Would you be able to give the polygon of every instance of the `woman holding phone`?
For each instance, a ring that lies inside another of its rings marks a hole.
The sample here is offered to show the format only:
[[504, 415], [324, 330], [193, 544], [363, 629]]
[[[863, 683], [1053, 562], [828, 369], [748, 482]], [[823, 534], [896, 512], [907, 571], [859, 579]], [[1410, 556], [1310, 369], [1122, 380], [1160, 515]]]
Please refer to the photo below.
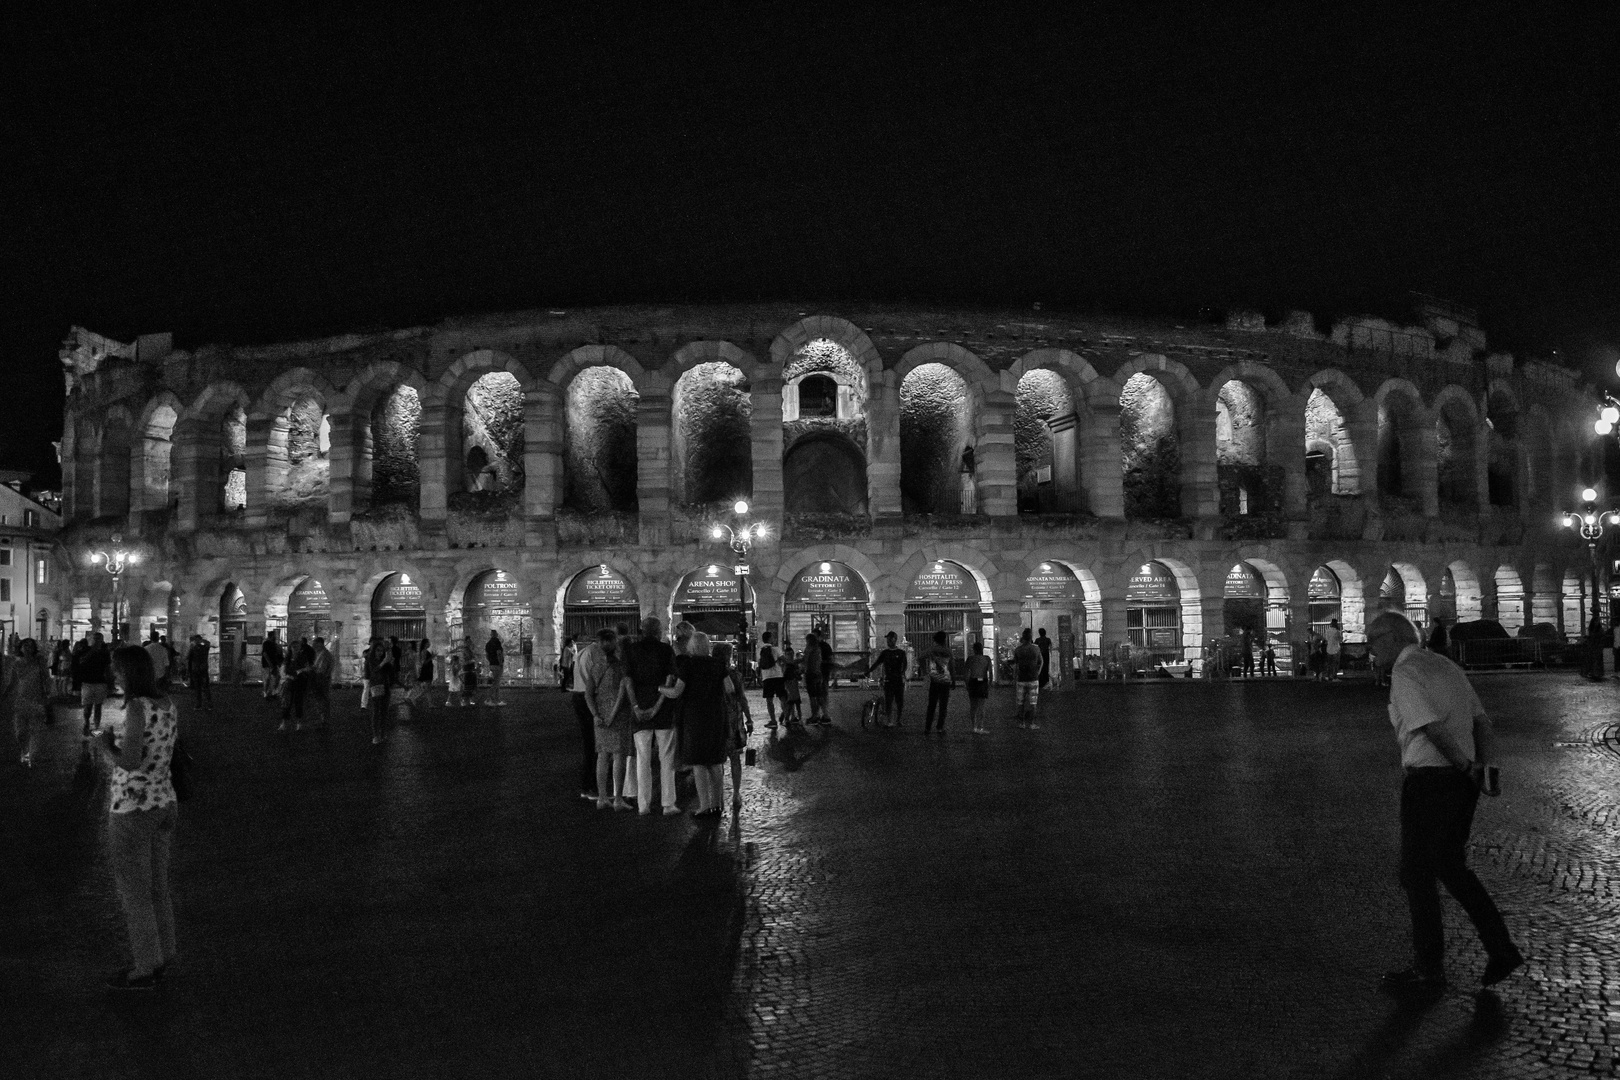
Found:
[[168, 879], [169, 862], [178, 809], [170, 774], [170, 762], [178, 732], [177, 713], [172, 700], [158, 689], [151, 657], [139, 646], [123, 646], [113, 654], [113, 672], [124, 690], [125, 719], [121, 735], [110, 728], [86, 743], [112, 772], [108, 837], [113, 876], [127, 919], [132, 965], [108, 980], [109, 988], [116, 991], [153, 991], [175, 957], [175, 931]]

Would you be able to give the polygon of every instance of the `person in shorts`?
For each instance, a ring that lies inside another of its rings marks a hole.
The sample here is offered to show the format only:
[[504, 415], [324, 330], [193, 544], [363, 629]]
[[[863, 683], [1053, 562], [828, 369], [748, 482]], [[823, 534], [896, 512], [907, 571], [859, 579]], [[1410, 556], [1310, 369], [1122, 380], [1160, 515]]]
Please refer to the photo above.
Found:
[[972, 654], [966, 662], [965, 677], [973, 734], [987, 734], [988, 730], [984, 725], [984, 714], [985, 702], [989, 695], [989, 683], [991, 671], [991, 660], [985, 653], [982, 639], [975, 639], [972, 648]]
[[761, 646], [758, 656], [758, 666], [762, 684], [762, 693], [769, 717], [766, 726], [773, 729], [777, 726], [776, 702], [785, 700], [783, 668], [775, 646], [775, 634], [767, 630], [761, 637]]
[[1037, 730], [1036, 713], [1038, 701], [1039, 680], [1043, 664], [1042, 654], [1037, 646], [1033, 643], [1031, 631], [1026, 627], [1022, 632], [1020, 645], [1014, 651], [1013, 659], [1015, 670], [1015, 709], [1020, 727], [1030, 730]]

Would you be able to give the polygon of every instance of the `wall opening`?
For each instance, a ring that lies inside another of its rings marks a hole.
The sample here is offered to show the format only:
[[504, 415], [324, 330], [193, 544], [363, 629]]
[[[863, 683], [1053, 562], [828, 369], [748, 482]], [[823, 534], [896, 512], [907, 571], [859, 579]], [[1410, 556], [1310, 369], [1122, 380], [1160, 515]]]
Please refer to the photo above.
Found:
[[171, 505], [171, 478], [174, 429], [178, 419], [177, 410], [166, 404], [153, 408], [142, 436], [141, 453], [141, 477], [142, 509], [153, 511], [166, 509]]
[[506, 371], [493, 371], [483, 375], [468, 388], [463, 405], [462, 443], [463, 479], [465, 490], [481, 492], [514, 492], [522, 490], [525, 480], [524, 392], [516, 377]]
[[750, 388], [742, 371], [723, 361], [698, 364], [684, 373], [674, 387], [672, 399], [672, 484], [674, 501], [681, 506], [728, 502], [752, 496], [752, 440]]
[[266, 492], [268, 500], [274, 505], [291, 506], [325, 502], [329, 489], [330, 467], [330, 424], [323, 401], [310, 391], [302, 395], [271, 421], [266, 458]]
[[784, 456], [783, 473], [786, 513], [832, 514], [865, 516], [868, 512], [866, 461], [860, 450], [846, 438], [837, 432], [829, 431], [807, 435], [799, 439]]
[[869, 659], [874, 646], [874, 632], [868, 584], [860, 573], [843, 562], [821, 561], [804, 566], [789, 583], [785, 592], [782, 644], [793, 644], [796, 651], [802, 652], [805, 635], [812, 630], [825, 634], [833, 649], [835, 666], [842, 671]]
[[1020, 513], [1062, 512], [1077, 509], [1075, 495], [1079, 492], [1077, 430], [1073, 397], [1062, 375], [1049, 369], [1034, 369], [1023, 374], [1017, 386], [1014, 419], [1014, 443], [1018, 508]]
[[1510, 507], [1516, 504], [1516, 482], [1519, 430], [1517, 405], [1508, 394], [1495, 392], [1488, 396], [1487, 419], [1487, 481], [1489, 501], [1492, 506]]
[[400, 385], [377, 404], [370, 417], [371, 487], [370, 502], [374, 505], [405, 505], [417, 510], [420, 505], [420, 468], [419, 445], [422, 408], [419, 393], [410, 385]]
[[1447, 401], [1438, 411], [1436, 419], [1436, 457], [1438, 496], [1441, 504], [1462, 507], [1471, 507], [1478, 504], [1475, 471], [1477, 438], [1473, 421], [1464, 408], [1454, 401]]
[[397, 636], [401, 641], [418, 640], [427, 637], [427, 615], [422, 587], [407, 573], [395, 572], [384, 578], [374, 590], [370, 607], [370, 637], [386, 639]]
[[564, 451], [564, 507], [586, 512], [634, 512], [637, 507], [637, 412], [639, 397], [629, 376], [617, 368], [602, 366], [583, 369], [570, 381], [565, 400]]
[[221, 492], [221, 510], [228, 515], [244, 510], [247, 504], [246, 471], [246, 411], [239, 403], [227, 412], [222, 422], [223, 432], [220, 471], [223, 481]]
[[1306, 474], [1309, 497], [1318, 498], [1331, 494], [1343, 495], [1356, 493], [1354, 470], [1354, 450], [1340, 410], [1331, 397], [1320, 388], [1311, 390], [1306, 407]]
[[1239, 380], [1230, 380], [1221, 387], [1216, 400], [1216, 456], [1221, 512], [1226, 515], [1244, 515], [1279, 509], [1282, 481], [1268, 466], [1267, 443], [1268, 417], [1263, 397], [1256, 389]]
[[1168, 390], [1156, 379], [1144, 373], [1136, 373], [1127, 381], [1121, 395], [1120, 434], [1125, 512], [1127, 518], [1177, 518], [1181, 516], [1180, 491], [1180, 456], [1174, 404]]
[[1418, 411], [1420, 407], [1404, 393], [1389, 393], [1378, 409], [1378, 456], [1377, 479], [1380, 495], [1395, 499], [1418, 499], [1416, 468], [1421, 450], [1421, 437]]
[[953, 369], [943, 363], [925, 363], [908, 372], [900, 388], [901, 481], [903, 512], [913, 514], [974, 513], [975, 495], [972, 472], [965, 469], [964, 453], [971, 445], [971, 422], [967, 383]]

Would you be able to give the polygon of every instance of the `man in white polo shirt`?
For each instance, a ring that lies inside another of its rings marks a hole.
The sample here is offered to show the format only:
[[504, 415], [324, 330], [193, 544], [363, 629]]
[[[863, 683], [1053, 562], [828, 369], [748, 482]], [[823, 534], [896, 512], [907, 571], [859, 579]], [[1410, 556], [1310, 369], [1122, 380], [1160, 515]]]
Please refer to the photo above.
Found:
[[1377, 667], [1391, 676], [1390, 715], [1400, 749], [1404, 772], [1400, 808], [1401, 843], [1399, 880], [1407, 895], [1413, 923], [1414, 966], [1384, 975], [1385, 984], [1396, 989], [1442, 989], [1445, 985], [1442, 913], [1437, 884], [1442, 882], [1471, 918], [1489, 957], [1481, 981], [1485, 987], [1499, 982], [1524, 963], [1493, 900], [1466, 862], [1466, 848], [1478, 795], [1486, 787], [1486, 765], [1492, 745], [1491, 727], [1478, 698], [1461, 669], [1444, 656], [1423, 650], [1415, 626], [1399, 613], [1386, 612], [1368, 627], [1369, 645]]

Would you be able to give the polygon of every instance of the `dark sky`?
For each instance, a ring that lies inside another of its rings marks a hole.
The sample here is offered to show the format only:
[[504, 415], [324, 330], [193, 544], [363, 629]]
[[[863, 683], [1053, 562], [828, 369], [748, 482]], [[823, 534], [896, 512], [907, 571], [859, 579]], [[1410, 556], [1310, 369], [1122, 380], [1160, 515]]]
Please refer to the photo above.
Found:
[[354, 14], [347, 4], [270, 5], [105, 2], [15, 5], [49, 12], [0, 16], [5, 190], [0, 212], [0, 368], [12, 393], [0, 433], [0, 463], [47, 469], [60, 414], [57, 343], [75, 322], [116, 337], [173, 329], [179, 346], [286, 339], [511, 308], [645, 300], [858, 299], [1182, 314], [1230, 306], [1406, 316], [1411, 289], [1477, 307], [1495, 343], [1608, 370], [1620, 352], [1618, 21], [1611, 14], [1549, 19], [1539, 4], [1453, 21], [1327, 4], [1250, 7], [1247, 19], [1088, 10], [1061, 22], [980, 8], [913, 5], [856, 14], [810, 5], [645, 5], [643, 11], [582, 4], [452, 5], [444, 16]]

